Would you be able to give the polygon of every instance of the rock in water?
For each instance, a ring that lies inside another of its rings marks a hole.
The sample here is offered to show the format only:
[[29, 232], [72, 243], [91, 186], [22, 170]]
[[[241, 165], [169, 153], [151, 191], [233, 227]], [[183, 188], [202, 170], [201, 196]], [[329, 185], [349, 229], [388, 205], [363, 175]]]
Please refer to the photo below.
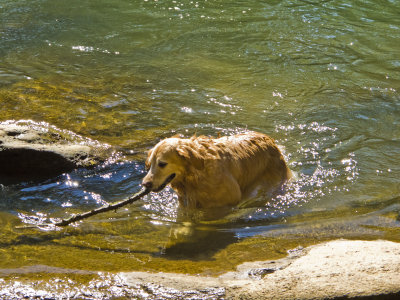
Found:
[[114, 149], [109, 145], [83, 137], [67, 130], [63, 130], [44, 122], [36, 122], [28, 120], [10, 121], [0, 122], [0, 183], [6, 184], [18, 182], [48, 178], [70, 171], [78, 167], [92, 167], [111, 158], [115, 153]]

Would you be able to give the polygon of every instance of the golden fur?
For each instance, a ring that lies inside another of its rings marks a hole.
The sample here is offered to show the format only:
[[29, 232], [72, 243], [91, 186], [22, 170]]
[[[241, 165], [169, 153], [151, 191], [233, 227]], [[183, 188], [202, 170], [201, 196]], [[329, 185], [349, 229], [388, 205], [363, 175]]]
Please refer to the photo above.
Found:
[[291, 174], [280, 151], [272, 138], [261, 133], [249, 132], [228, 137], [214, 138], [202, 136], [185, 139], [174, 137], [163, 140], [150, 150], [146, 162], [147, 174], [144, 178], [142, 184], [156, 193], [163, 189], [169, 183], [176, 192], [181, 205], [193, 208], [206, 208], [236, 205], [242, 200], [252, 197], [260, 189], [265, 192], [269, 192], [277, 188], [286, 180], [290, 178]]

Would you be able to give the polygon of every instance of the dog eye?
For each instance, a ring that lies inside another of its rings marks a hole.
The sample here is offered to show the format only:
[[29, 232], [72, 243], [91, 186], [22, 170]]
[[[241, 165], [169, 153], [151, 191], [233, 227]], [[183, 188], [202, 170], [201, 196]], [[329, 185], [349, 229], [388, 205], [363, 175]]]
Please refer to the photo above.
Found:
[[159, 163], [158, 161], [158, 165], [160, 168], [164, 168], [167, 164], [166, 162], [160, 161]]

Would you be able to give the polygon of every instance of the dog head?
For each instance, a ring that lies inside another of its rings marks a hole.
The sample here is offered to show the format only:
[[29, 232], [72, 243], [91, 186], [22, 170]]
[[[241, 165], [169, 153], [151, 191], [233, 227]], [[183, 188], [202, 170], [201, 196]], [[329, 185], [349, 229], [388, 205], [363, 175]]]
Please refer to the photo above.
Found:
[[170, 183], [181, 181], [191, 169], [195, 168], [200, 169], [203, 165], [203, 161], [196, 151], [191, 146], [191, 141], [189, 140], [172, 137], [164, 140], [160, 142], [148, 152], [148, 156], [146, 160], [146, 169], [149, 171], [143, 179], [142, 185], [154, 192], [159, 192]]

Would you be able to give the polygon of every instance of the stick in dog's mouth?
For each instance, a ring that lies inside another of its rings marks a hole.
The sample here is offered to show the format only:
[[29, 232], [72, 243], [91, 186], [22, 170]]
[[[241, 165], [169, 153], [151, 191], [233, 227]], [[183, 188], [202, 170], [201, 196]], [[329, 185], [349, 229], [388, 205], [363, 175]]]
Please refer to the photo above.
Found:
[[165, 180], [163, 184], [162, 184], [155, 190], [152, 191], [155, 192], [160, 192], [162, 190], [175, 178], [176, 174], [174, 173], [172, 173], [172, 174], [168, 176], [166, 180]]

